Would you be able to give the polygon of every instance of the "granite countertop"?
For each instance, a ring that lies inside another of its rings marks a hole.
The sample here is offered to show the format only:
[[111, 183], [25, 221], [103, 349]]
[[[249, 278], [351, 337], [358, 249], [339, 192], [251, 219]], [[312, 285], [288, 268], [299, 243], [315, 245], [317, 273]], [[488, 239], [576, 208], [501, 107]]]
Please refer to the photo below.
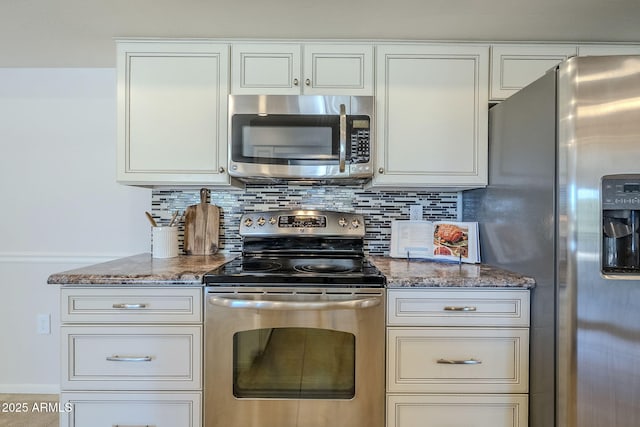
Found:
[[387, 288], [420, 287], [484, 287], [517, 288], [531, 289], [536, 285], [534, 279], [516, 273], [482, 264], [462, 264], [421, 260], [398, 259], [386, 257], [370, 257], [369, 260], [387, 277]]
[[[203, 274], [235, 258], [238, 254], [227, 254], [221, 253], [210, 256], [181, 255], [177, 257], [164, 259], [152, 258], [150, 253], [146, 253], [54, 274], [48, 277], [48, 284], [71, 285], [148, 285], [152, 284], [173, 285], [202, 286]], [[422, 260], [410, 260], [376, 256], [368, 258], [387, 277], [387, 288], [416, 287], [489, 287], [512, 288], [531, 288], [536, 285], [533, 279], [512, 272], [481, 264], [462, 264], [438, 262]]]
[[49, 277], [47, 282], [51, 284], [72, 285], [78, 284], [87, 285], [139, 285], [154, 284], [160, 282], [164, 285], [181, 285], [202, 286], [203, 274], [235, 258], [237, 254], [217, 254], [209, 256], [187, 255], [181, 255], [177, 257], [164, 259], [152, 258], [150, 253], [146, 253], [118, 259], [107, 262], [54, 274]]

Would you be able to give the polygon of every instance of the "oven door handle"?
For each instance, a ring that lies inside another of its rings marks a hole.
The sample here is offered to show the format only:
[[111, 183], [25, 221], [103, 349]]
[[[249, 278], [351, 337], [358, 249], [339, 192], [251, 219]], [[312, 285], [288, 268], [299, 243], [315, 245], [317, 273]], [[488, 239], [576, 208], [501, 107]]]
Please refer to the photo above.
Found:
[[210, 304], [229, 308], [284, 311], [305, 310], [329, 310], [352, 309], [363, 309], [378, 306], [381, 302], [381, 297], [371, 297], [348, 300], [324, 301], [291, 301], [253, 300], [229, 298], [218, 296], [209, 296], [208, 300]]

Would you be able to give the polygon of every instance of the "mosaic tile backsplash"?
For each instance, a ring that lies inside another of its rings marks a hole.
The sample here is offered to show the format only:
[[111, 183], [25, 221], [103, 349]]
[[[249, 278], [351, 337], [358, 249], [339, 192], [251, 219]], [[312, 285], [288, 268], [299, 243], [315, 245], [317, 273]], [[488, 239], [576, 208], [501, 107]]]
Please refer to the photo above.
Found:
[[[240, 218], [243, 213], [248, 212], [284, 209], [318, 209], [353, 212], [364, 215], [366, 229], [365, 250], [368, 255], [388, 255], [392, 220], [409, 220], [409, 205], [423, 205], [423, 220], [457, 219], [457, 192], [401, 191], [371, 191], [352, 187], [304, 185], [247, 185], [245, 189], [211, 190], [209, 203], [219, 207], [221, 212], [220, 225], [220, 250], [228, 252], [240, 252], [242, 244], [238, 233]], [[200, 190], [156, 190], [152, 191], [152, 215], [160, 225], [167, 225], [176, 210], [182, 213], [188, 206], [200, 203]], [[184, 229], [180, 223], [179, 234], [179, 247], [182, 252]]]

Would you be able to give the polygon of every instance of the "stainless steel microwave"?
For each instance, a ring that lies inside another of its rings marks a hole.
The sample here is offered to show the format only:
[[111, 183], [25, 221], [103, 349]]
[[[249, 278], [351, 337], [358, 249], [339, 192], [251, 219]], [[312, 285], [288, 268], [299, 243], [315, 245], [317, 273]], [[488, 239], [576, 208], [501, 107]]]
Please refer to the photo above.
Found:
[[247, 182], [314, 181], [324, 181], [348, 183], [366, 181], [373, 176], [372, 133], [374, 101], [373, 96], [347, 96], [229, 95], [229, 172], [231, 176]]

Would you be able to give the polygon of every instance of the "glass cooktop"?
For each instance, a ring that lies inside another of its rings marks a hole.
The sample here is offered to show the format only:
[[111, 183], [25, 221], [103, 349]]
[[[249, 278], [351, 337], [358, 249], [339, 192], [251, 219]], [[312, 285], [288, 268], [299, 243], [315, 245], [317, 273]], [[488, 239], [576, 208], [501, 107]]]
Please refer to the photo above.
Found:
[[271, 256], [244, 256], [235, 259], [214, 270], [205, 274], [203, 280], [205, 285], [216, 286], [222, 286], [250, 284], [259, 284], [263, 286], [283, 286], [311, 284], [317, 285], [383, 287], [386, 281], [381, 272], [364, 257], [335, 257], [301, 256], [293, 257]]

